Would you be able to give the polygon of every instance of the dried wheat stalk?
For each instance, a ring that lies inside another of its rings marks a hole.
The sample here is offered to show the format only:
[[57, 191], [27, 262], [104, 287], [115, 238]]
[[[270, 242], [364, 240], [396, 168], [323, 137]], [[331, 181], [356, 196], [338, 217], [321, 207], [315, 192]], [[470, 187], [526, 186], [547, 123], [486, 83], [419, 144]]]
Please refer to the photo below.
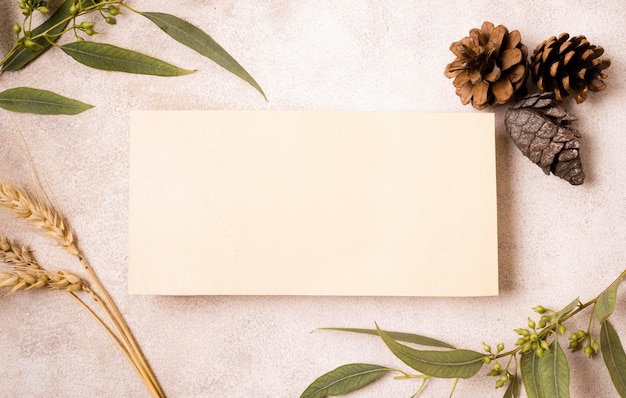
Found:
[[[154, 397], [164, 397], [162, 390], [119, 310], [90, 266], [75, 244], [74, 235], [62, 216], [45, 200], [30, 195], [25, 190], [17, 188], [8, 182], [0, 182], [0, 209], [4, 209], [33, 226], [55, 240], [70, 255], [77, 257], [93, 282], [98, 292], [91, 290], [84, 281], [75, 275], [62, 271], [57, 274], [49, 273], [43, 270], [35, 263], [27, 249], [16, 247], [8, 239], [0, 240], [0, 258], [15, 268], [12, 272], [0, 273], [0, 288], [11, 287], [8, 295], [17, 291], [47, 286], [53, 289], [61, 289], [66, 291], [94, 317], [114, 341], [138, 373], [148, 389]], [[72, 292], [84, 289], [98, 304], [111, 324], [113, 329], [109, 328], [100, 317]]]

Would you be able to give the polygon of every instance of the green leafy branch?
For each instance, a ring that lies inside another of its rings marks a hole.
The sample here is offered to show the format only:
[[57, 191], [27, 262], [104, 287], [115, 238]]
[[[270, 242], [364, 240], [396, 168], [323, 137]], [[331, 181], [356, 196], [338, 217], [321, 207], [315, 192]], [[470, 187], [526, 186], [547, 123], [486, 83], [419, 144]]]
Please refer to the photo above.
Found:
[[[626, 275], [626, 269], [616, 280], [594, 299], [582, 304], [578, 297], [558, 312], [538, 305], [532, 309], [541, 317], [536, 321], [528, 317], [526, 328], [515, 329], [518, 338], [513, 349], [506, 351], [504, 343], [498, 343], [495, 353], [488, 344], [482, 342], [484, 352], [456, 348], [445, 342], [418, 334], [382, 331], [377, 324], [375, 329], [333, 328], [324, 329], [379, 336], [393, 355], [419, 374], [410, 374], [400, 370], [372, 364], [356, 363], [341, 366], [319, 377], [302, 392], [301, 398], [318, 398], [343, 395], [361, 388], [391, 372], [399, 372], [403, 375], [395, 378], [420, 378], [422, 382], [413, 397], [421, 393], [427, 381], [432, 378], [456, 379], [450, 397], [454, 392], [459, 380], [473, 377], [486, 365], [492, 367], [486, 376], [496, 377], [495, 388], [505, 388], [503, 398], [518, 398], [522, 382], [528, 398], [569, 398], [570, 371], [568, 360], [558, 338], [566, 333], [565, 322], [588, 308], [592, 308], [586, 332], [581, 329], [570, 334], [568, 348], [573, 352], [582, 351], [588, 359], [600, 353], [617, 391], [621, 397], [626, 397], [626, 354], [617, 333], [608, 319], [615, 311], [618, 287]], [[594, 319], [600, 324], [599, 340], [592, 332]], [[437, 348], [438, 349], [419, 350], [399, 342]], [[504, 367], [499, 361], [508, 358]]]
[[[25, 18], [21, 23], [16, 22], [13, 28], [16, 37], [14, 45], [0, 61], [0, 73], [21, 70], [52, 47], [56, 47], [79, 63], [95, 69], [159, 76], [181, 76], [195, 72], [181, 68], [156, 58], [131, 50], [104, 43], [86, 41], [85, 38], [97, 34], [94, 22], [81, 20], [84, 16], [97, 12], [108, 25], [117, 24], [117, 16], [125, 10], [145, 17], [173, 39], [206, 57], [254, 87], [267, 100], [261, 87], [243, 67], [206, 33], [192, 24], [174, 15], [155, 12], [141, 12], [129, 6], [122, 0], [66, 0], [47, 20], [37, 27], [32, 28], [34, 13], [48, 14], [47, 2], [38, 0], [25, 0], [17, 2]], [[17, 87], [0, 92], [0, 107], [10, 111], [40, 114], [57, 114], [74, 115], [90, 109], [91, 105], [49, 91], [26, 87]], [[57, 44], [58, 38], [71, 31], [77, 41], [61, 45]]]

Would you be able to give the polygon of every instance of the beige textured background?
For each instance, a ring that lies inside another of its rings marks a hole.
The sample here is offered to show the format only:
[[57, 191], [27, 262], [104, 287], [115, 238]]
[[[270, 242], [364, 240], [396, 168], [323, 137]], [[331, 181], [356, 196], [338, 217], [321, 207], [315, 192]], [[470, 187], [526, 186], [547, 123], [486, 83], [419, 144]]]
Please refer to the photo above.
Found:
[[[209, 32], [259, 81], [269, 97], [268, 103], [246, 84], [168, 38], [141, 16], [129, 14], [119, 17], [117, 27], [97, 25], [102, 32], [95, 39], [142, 51], [199, 72], [186, 77], [166, 78], [127, 75], [90, 70], [55, 49], [21, 72], [0, 75], [0, 90], [25, 85], [48, 89], [94, 104], [96, 108], [78, 116], [42, 117], [1, 112], [0, 152], [7, 167], [20, 174], [19, 148], [9, 144], [18, 129], [24, 136], [40, 176], [77, 233], [81, 247], [121, 307], [169, 397], [297, 397], [318, 375], [348, 362], [369, 362], [404, 368], [376, 338], [312, 330], [323, 326], [373, 327], [375, 321], [389, 330], [409, 331], [441, 338], [457, 346], [480, 350], [482, 341], [512, 345], [516, 338], [513, 328], [524, 326], [535, 304], [558, 308], [579, 295], [583, 301], [593, 298], [624, 269], [626, 180], [623, 153], [626, 141], [623, 105], [626, 99], [623, 25], [626, 6], [620, 2], [574, 1], [324, 1], [128, 1], [141, 10], [169, 12], [185, 18]], [[579, 106], [567, 105], [581, 119], [577, 125], [584, 135], [582, 154], [588, 178], [582, 187], [572, 187], [557, 178], [547, 177], [516, 150], [501, 126], [504, 108], [496, 108], [496, 123], [501, 296], [486, 298], [253, 297], [173, 297], [129, 296], [126, 292], [127, 255], [128, 117], [130, 109], [171, 109], [390, 110], [475, 112], [461, 105], [442, 69], [454, 58], [447, 47], [486, 19], [519, 30], [531, 51], [542, 40], [562, 32], [586, 35], [592, 43], [602, 45], [612, 60], [608, 89]], [[22, 397], [147, 397], [145, 389], [123, 357], [95, 323], [65, 295], [42, 291], [16, 294], [0, 301], [0, 395]], [[600, 358], [588, 362], [577, 354], [571, 370], [572, 397], [616, 397]], [[0, 229], [30, 244], [43, 264], [81, 270], [52, 243], [17, 229], [17, 225], [2, 216]], [[418, 388], [415, 381], [384, 379], [353, 397], [408, 397]], [[460, 382], [454, 397], [500, 397], [504, 391], [493, 391], [493, 379], [479, 378]], [[8, 51], [12, 35], [10, 28], [19, 15], [12, 0], [0, 3], [0, 51]], [[448, 396], [452, 381], [435, 379], [422, 394], [426, 397]], [[619, 332], [626, 338], [626, 316], [621, 308], [612, 320]], [[569, 329], [584, 328], [588, 317], [582, 316]]]

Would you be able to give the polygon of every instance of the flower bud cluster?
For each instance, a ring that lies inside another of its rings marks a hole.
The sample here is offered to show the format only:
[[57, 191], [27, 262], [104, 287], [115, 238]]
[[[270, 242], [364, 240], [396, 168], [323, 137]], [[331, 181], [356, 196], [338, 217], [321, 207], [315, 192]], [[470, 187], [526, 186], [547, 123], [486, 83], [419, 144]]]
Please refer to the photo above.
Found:
[[545, 350], [549, 350], [549, 344], [543, 337], [542, 339], [537, 331], [538, 325], [541, 329], [543, 323], [540, 319], [539, 324], [528, 317], [528, 328], [519, 328], [514, 331], [520, 336], [514, 345], [520, 346], [520, 352], [523, 353], [530, 352], [532, 349], [538, 357], [542, 356]]
[[49, 13], [49, 9], [47, 7], [47, 1], [39, 0], [22, 0], [18, 2], [18, 7], [22, 10], [22, 14], [27, 17], [32, 15], [33, 11], [37, 11], [41, 13], [41, 14], [45, 14]]
[[578, 330], [572, 334], [569, 338], [569, 344], [568, 348], [570, 348], [572, 352], [578, 351], [582, 348], [585, 355], [589, 358], [598, 353], [600, 347], [598, 342], [592, 334], [588, 332], [582, 330]]

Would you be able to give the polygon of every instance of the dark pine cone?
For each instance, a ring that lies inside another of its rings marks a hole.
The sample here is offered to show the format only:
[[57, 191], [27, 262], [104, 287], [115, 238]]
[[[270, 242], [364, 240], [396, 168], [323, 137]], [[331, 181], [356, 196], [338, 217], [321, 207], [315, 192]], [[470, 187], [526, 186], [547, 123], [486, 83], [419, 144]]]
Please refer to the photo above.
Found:
[[553, 93], [555, 100], [559, 102], [570, 95], [575, 98], [577, 103], [581, 103], [586, 100], [589, 91], [597, 92], [606, 89], [606, 83], [602, 80], [607, 78], [607, 74], [602, 71], [610, 66], [610, 60], [598, 58], [604, 53], [604, 49], [599, 46], [591, 45], [585, 36], [577, 36], [570, 39], [568, 34], [564, 33], [557, 38], [553, 36], [539, 45], [531, 58], [531, 75], [533, 82], [537, 84], [540, 91]]
[[572, 121], [577, 119], [567, 114], [564, 109], [554, 105], [551, 93], [528, 95], [516, 103], [505, 113], [505, 126], [510, 137], [525, 156], [542, 168], [545, 174], [552, 173], [574, 185], [581, 185], [584, 180], [584, 174], [579, 154], [579, 144], [580, 133], [569, 126]]

